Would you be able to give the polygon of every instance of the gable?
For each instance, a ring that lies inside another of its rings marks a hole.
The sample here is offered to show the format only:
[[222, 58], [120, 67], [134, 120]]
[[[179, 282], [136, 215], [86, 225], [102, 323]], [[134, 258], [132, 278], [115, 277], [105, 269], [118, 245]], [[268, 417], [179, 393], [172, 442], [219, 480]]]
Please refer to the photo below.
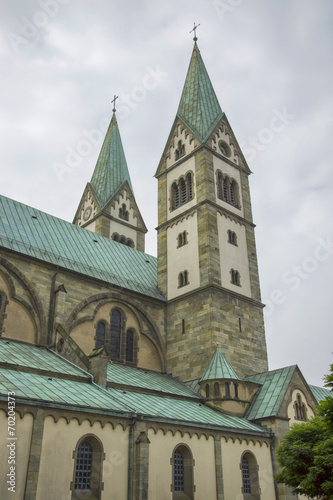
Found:
[[[175, 119], [160, 161], [155, 176], [157, 178], [164, 172], [179, 161], [181, 161], [194, 151], [200, 144], [200, 142], [181, 119], [177, 116]], [[177, 151], [179, 151], [179, 141], [184, 147], [184, 152], [177, 155]]]
[[[117, 191], [105, 207], [103, 211], [109, 214], [114, 218], [120, 220], [118, 221], [122, 223], [126, 222], [131, 225], [146, 232], [147, 230], [132, 191], [127, 181], [117, 190]], [[128, 212], [126, 217], [122, 211]]]
[[[207, 138], [206, 144], [210, 147], [217, 153], [223, 156], [235, 164], [242, 168], [250, 175], [251, 171], [242, 152], [238, 142], [232, 129], [225, 113], [223, 113], [223, 116], [208, 139]], [[229, 152], [225, 153], [223, 146], [225, 145]]]
[[100, 212], [100, 208], [98, 204], [96, 196], [95, 196], [91, 185], [88, 182], [82, 196], [77, 210], [75, 216], [73, 220], [73, 224], [75, 224], [79, 226], [83, 226], [87, 224]]

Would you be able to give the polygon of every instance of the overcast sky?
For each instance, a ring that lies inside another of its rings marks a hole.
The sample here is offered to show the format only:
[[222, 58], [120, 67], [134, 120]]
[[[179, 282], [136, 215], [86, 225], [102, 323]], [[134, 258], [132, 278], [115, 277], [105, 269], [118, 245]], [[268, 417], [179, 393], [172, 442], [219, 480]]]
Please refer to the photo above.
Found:
[[197, 31], [199, 48], [222, 108], [226, 114], [253, 172], [250, 179], [263, 302], [267, 304], [265, 318], [270, 370], [297, 363], [309, 383], [320, 385], [332, 362], [332, 332], [333, 232], [332, 228], [333, 86], [333, 4], [331, 0], [176, 0], [120, 0], [2, 0], [0, 21], [1, 91], [1, 188], [2, 194], [69, 221], [73, 218], [85, 186], [90, 179], [99, 153], [106, 124], [111, 119], [113, 94], [117, 94], [118, 122], [137, 202], [149, 231], [146, 240], [146, 251], [156, 256], [157, 182], [154, 176], [176, 113], [193, 46], [191, 30], [194, 22], [201, 24]]

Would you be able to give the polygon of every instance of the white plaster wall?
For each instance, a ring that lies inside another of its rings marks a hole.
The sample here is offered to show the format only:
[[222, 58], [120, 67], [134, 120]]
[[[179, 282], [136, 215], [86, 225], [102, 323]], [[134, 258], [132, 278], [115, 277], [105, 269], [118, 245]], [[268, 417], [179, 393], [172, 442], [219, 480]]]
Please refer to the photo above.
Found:
[[[9, 436], [7, 430], [7, 424], [8, 422], [6, 414], [3, 410], [0, 410], [0, 447], [1, 451], [0, 458], [0, 469], [1, 473], [0, 490], [0, 496], [1, 500], [23, 500], [24, 495], [29, 458], [33, 421], [33, 415], [27, 414], [21, 419], [19, 414], [15, 412], [15, 437], [17, 438], [15, 442], [15, 464], [8, 464], [9, 450], [7, 446], [10, 441], [6, 440]], [[9, 484], [7, 484], [8, 476], [10, 466], [15, 466], [16, 479], [15, 492], [8, 491]]]
[[[177, 223], [167, 229], [167, 266], [168, 300], [195, 289], [200, 286], [199, 260], [198, 241], [197, 214], [195, 213], [185, 218], [185, 217]], [[189, 280], [189, 284], [178, 289], [178, 274], [186, 270], [188, 271]], [[188, 243], [178, 248], [177, 236], [184, 231], [187, 231], [187, 239]]]
[[47, 417], [45, 421], [36, 500], [45, 500], [50, 498], [50, 490], [53, 498], [59, 500], [71, 500], [70, 482], [73, 481], [74, 465], [73, 453], [79, 439], [87, 434], [93, 434], [99, 438], [103, 445], [105, 456], [103, 463], [102, 481], [104, 482], [104, 490], [101, 495], [101, 500], [122, 500], [127, 498], [128, 460], [128, 432], [118, 425], [114, 430], [109, 423], [103, 428], [98, 421], [91, 426], [89, 420], [84, 420], [81, 425], [74, 419], [68, 424], [64, 418], [60, 418], [56, 424], [52, 417]]
[[[249, 297], [251, 297], [251, 292], [249, 266], [245, 226], [224, 215], [217, 213], [218, 228], [218, 232], [220, 247], [220, 261], [222, 286], [228, 289]], [[231, 283], [230, 269], [238, 270], [240, 274], [240, 287]], [[228, 230], [235, 232], [237, 236], [237, 246], [233, 245], [228, 242]]]
[[120, 222], [114, 221], [116, 220], [111, 220], [110, 223], [110, 237], [112, 237], [113, 233], [117, 232], [120, 236], [124, 236], [127, 238], [131, 238], [135, 245], [135, 249], [137, 246], [137, 231], [134, 229], [126, 226]]
[[137, 227], [138, 223], [138, 221], [133, 209], [133, 208], [130, 207], [130, 200], [127, 196], [126, 190], [123, 190], [112, 204], [115, 207], [111, 206], [110, 209], [110, 213], [113, 217], [117, 218], [121, 221], [124, 220], [119, 217], [119, 210], [122, 206], [124, 204], [126, 205], [126, 209], [129, 213], [129, 220], [125, 222], [127, 222], [132, 225], [136, 227]]
[[244, 439], [241, 444], [238, 438], [234, 442], [230, 438], [226, 443], [224, 438], [221, 439], [224, 494], [225, 499], [240, 500], [245, 500], [242, 491], [242, 473], [240, 468], [241, 456], [245, 451], [249, 451], [253, 453], [259, 467], [258, 473], [259, 477], [259, 486], [261, 489], [261, 500], [276, 500], [275, 494], [270, 447], [264, 443], [261, 446], [258, 441], [254, 444], [251, 440], [248, 444]]
[[314, 413], [311, 408], [307, 403], [306, 397], [304, 393], [300, 390], [299, 389], [295, 389], [292, 394], [292, 399], [288, 406], [287, 412], [289, 420], [289, 422], [290, 428], [293, 424], [298, 423], [302, 423], [304, 422], [300, 420], [296, 420], [295, 415], [295, 411], [294, 404], [296, 400], [297, 396], [297, 394], [300, 394], [302, 401], [302, 403], [304, 403], [306, 407], [306, 415], [308, 420], [314, 417]]
[[[196, 190], [195, 167], [195, 160], [193, 156], [187, 160], [182, 163], [176, 168], [167, 173], [167, 191], [168, 195], [167, 200], [167, 220], [171, 219], [192, 207], [196, 204]], [[185, 176], [188, 172], [192, 172], [193, 186], [193, 199], [185, 204], [176, 209], [171, 211], [171, 186], [173, 182], [178, 180], [181, 176]]]
[[85, 229], [86, 229], [92, 232], [96, 232], [95, 230], [96, 222], [95, 220], [91, 222], [91, 223], [86, 226], [85, 225]]
[[195, 464], [193, 469], [194, 483], [196, 489], [195, 498], [199, 500], [216, 500], [215, 458], [214, 453], [214, 439], [210, 436], [207, 441], [205, 435], [199, 438], [194, 434], [192, 438], [187, 433], [183, 436], [177, 431], [174, 436], [169, 430], [165, 435], [160, 429], [156, 434], [153, 430], [149, 430], [148, 437], [150, 441], [149, 450], [149, 483], [148, 498], [151, 500], [172, 500], [171, 486], [172, 482], [172, 466], [170, 462], [175, 447], [181, 444], [185, 444], [190, 448]]
[[[221, 159], [213, 155], [214, 172], [215, 176], [215, 200], [217, 204], [238, 215], [242, 217], [244, 216], [242, 197], [241, 184], [240, 174], [238, 169], [225, 162]], [[239, 190], [240, 209], [239, 209], [217, 197], [217, 170], [221, 170], [222, 173], [227, 174], [230, 178], [235, 180], [238, 184]]]
[[185, 156], [192, 152], [194, 148], [194, 140], [192, 140], [192, 134], [188, 134], [186, 130], [182, 125], [178, 125], [174, 135], [172, 143], [169, 149], [169, 156], [166, 161], [166, 167], [167, 169], [175, 163], [176, 163], [175, 158], [175, 152], [178, 146], [178, 141], [181, 140], [185, 146]]

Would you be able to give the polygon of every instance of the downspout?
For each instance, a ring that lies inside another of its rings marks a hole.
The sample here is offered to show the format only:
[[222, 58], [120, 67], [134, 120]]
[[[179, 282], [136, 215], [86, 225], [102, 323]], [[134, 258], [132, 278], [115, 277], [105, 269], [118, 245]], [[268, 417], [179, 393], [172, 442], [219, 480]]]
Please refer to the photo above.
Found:
[[133, 433], [135, 424], [138, 417], [136, 413], [135, 412], [132, 422], [130, 426], [129, 437], [129, 457], [128, 478], [128, 500], [132, 500], [132, 491], [133, 469]]
[[47, 347], [49, 347], [51, 342], [53, 327], [54, 322], [55, 302], [55, 288], [56, 278], [59, 270], [59, 266], [57, 266], [56, 271], [52, 279], [51, 286], [50, 296], [49, 315], [48, 327], [47, 342]]

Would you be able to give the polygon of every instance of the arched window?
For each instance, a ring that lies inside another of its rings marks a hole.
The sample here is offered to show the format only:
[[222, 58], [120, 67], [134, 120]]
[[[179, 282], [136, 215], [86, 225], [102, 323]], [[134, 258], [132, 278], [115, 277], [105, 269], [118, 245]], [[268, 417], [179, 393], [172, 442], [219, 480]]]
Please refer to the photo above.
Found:
[[181, 197], [181, 204], [185, 204], [187, 200], [187, 195], [186, 184], [183, 178], [181, 178], [179, 182]]
[[222, 200], [223, 198], [223, 180], [222, 173], [220, 172], [218, 172], [217, 179], [217, 194], [218, 198]]
[[113, 309], [111, 313], [111, 326], [110, 349], [110, 355], [111, 359], [115, 359], [116, 360], [120, 359], [120, 348], [121, 326], [121, 312], [117, 309]]
[[184, 492], [184, 458], [182, 453], [179, 449], [174, 452], [174, 491], [177, 492]]
[[112, 236], [112, 239], [115, 241], [119, 242], [119, 235], [116, 233], [115, 232]]
[[240, 286], [240, 275], [238, 271], [237, 270], [231, 269], [231, 283], [235, 285]]
[[172, 191], [172, 208], [173, 210], [179, 207], [180, 205], [179, 190], [178, 185], [174, 182], [171, 189]]
[[180, 158], [185, 155], [185, 145], [181, 142], [183, 141], [179, 140], [177, 146], [178, 146], [176, 150], [175, 151], [175, 161], [176, 161]]
[[218, 382], [215, 382], [214, 385], [214, 396], [216, 397], [220, 397], [220, 386]]
[[79, 442], [73, 456], [75, 460], [73, 482], [71, 483], [72, 499], [87, 498], [100, 498], [100, 495], [103, 488], [102, 477], [102, 462], [104, 459], [104, 455], [101, 443], [95, 436], [87, 435], [82, 438]]
[[87, 442], [83, 442], [78, 446], [77, 455], [75, 477], [75, 490], [90, 490], [91, 484], [92, 460], [92, 449], [91, 445]]
[[306, 411], [306, 407], [304, 403], [302, 401], [301, 395], [299, 394], [297, 394], [296, 400], [294, 404], [295, 412], [295, 419], [298, 420], [305, 421], [307, 420]]
[[210, 396], [210, 389], [209, 384], [206, 384], [205, 387], [206, 398], [209, 398]]
[[223, 187], [223, 200], [229, 203], [230, 201], [229, 191], [229, 187], [230, 181], [229, 183], [229, 179], [227, 176], [224, 178]]
[[237, 245], [237, 238], [236, 233], [230, 230], [228, 230], [228, 242], [234, 245]]
[[125, 358], [127, 362], [133, 362], [134, 360], [134, 333], [132, 329], [128, 329], [127, 331], [126, 338], [126, 356]]
[[243, 489], [243, 493], [246, 494], [250, 494], [251, 492], [250, 478], [249, 465], [247, 457], [244, 455], [242, 458], [242, 463], [241, 461], [242, 469], [242, 475]]
[[238, 389], [238, 384], [236, 383], [234, 383], [234, 387], [235, 397], [237, 399], [239, 398]]
[[119, 217], [127, 221], [129, 220], [129, 213], [126, 209], [126, 204], [122, 204], [122, 207], [119, 208]]
[[95, 347], [98, 348], [104, 345], [105, 343], [105, 323], [101, 321], [99, 321], [97, 325], [96, 332], [95, 343]]
[[173, 473], [173, 486], [172, 484], [173, 499], [175, 500], [180, 497], [179, 494], [183, 493], [184, 498], [193, 499], [194, 495], [193, 470], [193, 460], [191, 450], [185, 445], [180, 445], [176, 447], [173, 453], [172, 459]]
[[7, 298], [6, 293], [0, 290], [0, 338], [2, 334], [4, 321], [7, 315], [5, 313], [7, 302]]
[[188, 278], [188, 270], [187, 272], [186, 270], [180, 273], [179, 272], [178, 279], [178, 288], [185, 286], [189, 283]]
[[178, 244], [178, 248], [185, 245], [187, 242], [187, 232], [185, 231], [184, 230], [181, 234], [180, 232], [177, 238]]
[[230, 397], [230, 384], [229, 382], [225, 382], [225, 397]]
[[192, 199], [193, 195], [192, 177], [192, 174], [190, 173], [189, 172], [186, 176], [187, 194], [187, 201], [189, 201]]
[[245, 499], [251, 498], [255, 500], [260, 500], [260, 491], [259, 484], [258, 467], [257, 462], [253, 454], [249, 452], [245, 452], [241, 459], [242, 485], [242, 492]]

